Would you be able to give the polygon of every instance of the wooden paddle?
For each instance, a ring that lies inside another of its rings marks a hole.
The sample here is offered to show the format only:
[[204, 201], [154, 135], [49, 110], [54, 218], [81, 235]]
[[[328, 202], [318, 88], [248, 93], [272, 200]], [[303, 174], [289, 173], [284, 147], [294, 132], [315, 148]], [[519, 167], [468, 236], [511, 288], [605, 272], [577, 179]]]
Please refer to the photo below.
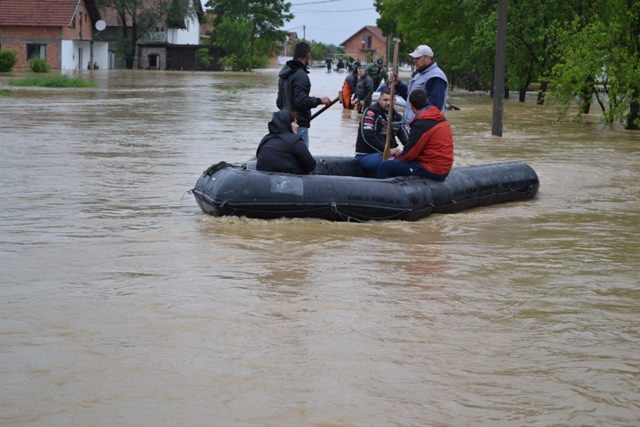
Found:
[[318, 111], [311, 116], [310, 120], [312, 120], [316, 117], [322, 113], [337, 102], [339, 102], [338, 101], [340, 97], [336, 97], [329, 105], [325, 105], [322, 109]]
[[[384, 150], [383, 155], [383, 160], [389, 159], [390, 155], [390, 146], [392, 131], [393, 114], [394, 110], [395, 98], [395, 79], [391, 82], [390, 89], [390, 102], [388, 118], [386, 141]], [[397, 74], [397, 68], [398, 48], [400, 39], [396, 37], [393, 38], [394, 44], [394, 52], [392, 66], [392, 73]]]

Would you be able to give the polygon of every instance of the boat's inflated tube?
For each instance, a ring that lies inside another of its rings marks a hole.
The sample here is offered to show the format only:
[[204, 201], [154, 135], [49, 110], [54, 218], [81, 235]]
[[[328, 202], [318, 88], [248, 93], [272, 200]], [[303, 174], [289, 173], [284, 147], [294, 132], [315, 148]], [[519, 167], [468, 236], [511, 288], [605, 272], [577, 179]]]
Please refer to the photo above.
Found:
[[284, 217], [310, 217], [338, 221], [355, 220], [359, 221], [396, 219], [414, 221], [434, 213], [450, 213], [481, 206], [530, 199], [535, 196], [539, 187], [539, 180], [534, 170], [523, 162], [515, 162], [455, 168], [444, 181], [438, 182], [418, 177], [398, 177], [386, 179], [372, 178], [353, 158], [335, 157], [317, 158], [318, 165], [311, 175], [297, 175], [255, 171], [255, 162], [239, 165], [231, 165], [224, 163], [210, 167], [198, 180], [192, 191], [198, 204], [204, 212], [216, 216], [230, 215], [269, 219]]

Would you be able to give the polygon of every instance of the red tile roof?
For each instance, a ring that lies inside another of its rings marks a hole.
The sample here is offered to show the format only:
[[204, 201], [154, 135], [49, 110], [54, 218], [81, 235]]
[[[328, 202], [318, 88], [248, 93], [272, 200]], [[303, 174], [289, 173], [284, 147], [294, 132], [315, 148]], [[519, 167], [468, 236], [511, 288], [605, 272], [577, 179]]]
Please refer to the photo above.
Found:
[[[102, 12], [103, 19], [106, 23], [107, 27], [117, 27], [120, 25], [119, 22], [118, 14], [116, 10], [111, 8], [104, 8]], [[131, 26], [132, 22], [130, 16], [127, 15], [127, 26]]]
[[355, 33], [342, 43], [341, 42], [340, 46], [343, 46], [362, 31], [364, 30], [368, 30], [371, 34], [375, 36], [382, 41], [386, 43], [387, 38], [383, 36], [382, 31], [381, 29], [376, 26], [368, 25], [366, 25], [363, 27]]
[[[83, 0], [0, 0], [0, 25], [35, 26], [67, 26], [73, 18], [78, 4]], [[100, 17], [95, 0], [85, 0], [86, 6], [90, 13], [93, 20], [97, 21]]]

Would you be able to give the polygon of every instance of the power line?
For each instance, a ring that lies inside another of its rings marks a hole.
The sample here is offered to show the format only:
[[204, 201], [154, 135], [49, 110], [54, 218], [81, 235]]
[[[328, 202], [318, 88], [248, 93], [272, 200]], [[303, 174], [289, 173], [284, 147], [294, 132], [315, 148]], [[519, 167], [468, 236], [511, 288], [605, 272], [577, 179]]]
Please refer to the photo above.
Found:
[[326, 11], [310, 10], [296, 10], [296, 13], [333, 13], [352, 12], [357, 12], [371, 10], [376, 10], [373, 8], [363, 8], [365, 9], [360, 8], [362, 9], [341, 10]]
[[345, 0], [322, 0], [318, 1], [314, 1], [302, 3], [294, 4], [291, 5], [293, 6], [303, 5], [314, 4], [329, 3], [341, 1], [347, 1]]

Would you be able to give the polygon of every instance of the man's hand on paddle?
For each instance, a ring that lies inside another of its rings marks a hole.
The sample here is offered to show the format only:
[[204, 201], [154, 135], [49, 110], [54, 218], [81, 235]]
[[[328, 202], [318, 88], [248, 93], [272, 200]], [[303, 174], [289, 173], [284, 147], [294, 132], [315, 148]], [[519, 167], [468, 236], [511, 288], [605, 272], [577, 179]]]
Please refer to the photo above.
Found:
[[329, 97], [325, 96], [320, 98], [322, 104], [326, 105], [330, 105], [332, 101]]

